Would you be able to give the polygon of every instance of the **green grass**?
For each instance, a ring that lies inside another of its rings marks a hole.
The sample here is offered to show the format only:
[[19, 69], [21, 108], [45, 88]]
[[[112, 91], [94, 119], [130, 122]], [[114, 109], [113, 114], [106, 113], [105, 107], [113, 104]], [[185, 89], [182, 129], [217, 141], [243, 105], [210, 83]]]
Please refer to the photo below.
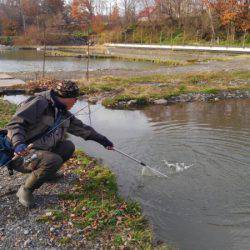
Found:
[[0, 100], [0, 112], [1, 116], [0, 123], [0, 128], [3, 128], [8, 122], [15, 112], [16, 110], [16, 105], [11, 104], [8, 102], [1, 99]]
[[212, 94], [218, 94], [219, 92], [219, 90], [214, 88], [207, 88], [209, 89], [205, 89], [201, 92], [203, 93]]
[[[131, 100], [132, 106], [138, 107], [147, 105], [158, 99], [167, 99], [170, 97], [191, 93], [199, 93], [216, 94], [221, 91], [246, 90], [250, 90], [250, 71], [220, 71], [218, 72], [190, 73], [182, 73], [171, 75], [153, 75], [126, 77], [116, 77], [110, 76], [98, 77], [94, 77], [87, 81], [83, 79], [78, 80], [78, 84], [82, 93], [89, 96], [104, 96], [102, 103], [105, 107], [112, 108], [119, 108], [119, 102], [126, 102], [120, 106], [126, 108], [129, 106], [127, 102]], [[42, 80], [30, 82], [26, 86], [26, 91], [32, 93], [39, 89], [40, 84], [43, 88], [46, 84], [46, 80]], [[48, 87], [50, 87], [48, 80]]]
[[[125, 245], [130, 249], [153, 249], [152, 237], [153, 238], [152, 230], [143, 215], [140, 205], [136, 202], [126, 201], [118, 194], [118, 189], [115, 176], [107, 167], [99, 165], [96, 160], [89, 157], [81, 151], [77, 151], [75, 157], [66, 163], [65, 170], [71, 166], [75, 166], [71, 171], [79, 176], [76, 181], [72, 184], [71, 189], [66, 192], [59, 195], [60, 202], [56, 210], [52, 210], [48, 213], [39, 217], [37, 221], [45, 223], [61, 223], [65, 225], [70, 221], [75, 229], [82, 230], [86, 239], [95, 242], [96, 239], [101, 242], [102, 246], [107, 249], [121, 247]], [[68, 237], [60, 239], [59, 243], [63, 245], [71, 244], [71, 240]], [[163, 249], [171, 249], [167, 247]]]
[[[112, 76], [91, 79], [87, 82], [83, 80], [79, 80], [79, 85], [82, 91], [89, 95], [96, 94], [108, 93], [102, 103], [106, 107], [112, 108], [116, 107], [119, 102], [134, 100], [133, 105], [142, 106], [149, 104], [156, 99], [166, 98], [164, 99], [182, 94], [198, 92], [202, 93], [215, 94], [223, 90], [250, 90], [250, 71], [234, 71], [228, 72], [222, 71], [220, 72], [190, 73], [170, 75], [153, 75], [138, 77], [129, 77], [125, 78], [121, 77], [110, 77]], [[229, 85], [232, 81], [237, 83], [236, 87]]]

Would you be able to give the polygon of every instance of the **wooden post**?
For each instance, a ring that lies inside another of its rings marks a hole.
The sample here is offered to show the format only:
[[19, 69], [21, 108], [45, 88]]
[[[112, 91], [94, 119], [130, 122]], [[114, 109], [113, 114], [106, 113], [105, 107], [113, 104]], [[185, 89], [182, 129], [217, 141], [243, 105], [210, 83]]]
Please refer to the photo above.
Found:
[[46, 56], [46, 47], [47, 49], [46, 44], [46, 28], [45, 21], [43, 24], [44, 28], [43, 26], [44, 30], [43, 35], [44, 42], [44, 46], [43, 61], [43, 67], [42, 76], [44, 79], [45, 75], [45, 70]]
[[91, 107], [89, 101], [88, 104], [88, 113], [90, 126], [92, 126], [91, 112]]
[[86, 77], [87, 81], [89, 81], [89, 70], [90, 56], [90, 47], [89, 36], [89, 32], [88, 30], [87, 43], [87, 62]]
[[245, 48], [246, 37], [247, 31], [245, 28], [244, 32], [243, 41], [243, 48]]

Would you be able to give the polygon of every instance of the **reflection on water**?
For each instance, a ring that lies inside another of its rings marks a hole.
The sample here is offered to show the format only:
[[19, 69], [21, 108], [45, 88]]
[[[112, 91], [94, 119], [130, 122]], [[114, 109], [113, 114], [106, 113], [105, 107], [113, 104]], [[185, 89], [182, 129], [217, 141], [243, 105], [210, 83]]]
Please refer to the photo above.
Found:
[[[250, 156], [250, 137], [249, 133], [250, 115], [250, 100], [232, 100], [213, 103], [193, 103], [163, 107], [157, 106], [135, 111], [108, 110], [99, 105], [91, 106], [91, 116], [92, 126], [98, 131], [104, 134], [114, 142], [117, 148], [145, 162], [156, 169], [165, 172], [167, 168], [164, 162], [184, 164], [191, 167], [181, 172], [169, 175], [169, 178], [154, 178], [150, 176], [141, 176], [141, 166], [113, 152], [108, 151], [94, 142], [87, 142], [72, 136], [72, 138], [79, 148], [94, 156], [103, 158], [112, 168], [117, 175], [121, 193], [141, 202], [145, 213], [153, 224], [157, 236], [184, 249], [227, 249], [248, 249], [250, 244]], [[89, 123], [88, 113], [84, 113], [79, 116], [85, 123]], [[83, 100], [74, 106], [73, 113], [85, 104]]]
[[[43, 52], [35, 51], [18, 50], [14, 51], [10, 50], [0, 51], [0, 72], [19, 72], [23, 71], [28, 72], [33, 72], [42, 71], [43, 58], [42, 55]], [[127, 69], [127, 70], [136, 68], [139, 69], [150, 69], [158, 67], [152, 63], [146, 62], [137, 62], [107, 59], [90, 59], [90, 71], [98, 70], [111, 69]], [[59, 71], [85, 71], [87, 66], [85, 58], [63, 57], [46, 57], [46, 71], [50, 72]]]

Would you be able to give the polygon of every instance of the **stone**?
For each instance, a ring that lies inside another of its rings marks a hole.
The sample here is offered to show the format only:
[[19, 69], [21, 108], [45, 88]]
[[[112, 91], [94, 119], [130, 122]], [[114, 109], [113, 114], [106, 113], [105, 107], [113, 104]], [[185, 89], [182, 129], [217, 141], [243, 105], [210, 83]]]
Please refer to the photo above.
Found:
[[157, 99], [159, 100], [155, 100], [154, 103], [154, 104], [159, 105], [167, 105], [168, 103], [168, 101], [164, 99]]
[[27, 235], [29, 234], [29, 230], [24, 230], [24, 234]]
[[138, 102], [135, 100], [131, 100], [127, 102], [127, 104], [128, 106], [132, 106], [136, 104]]
[[94, 97], [90, 97], [88, 100], [88, 102], [92, 104], [96, 104], [98, 102], [98, 98]]
[[52, 212], [48, 212], [44, 215], [48, 216], [52, 216], [54, 214]]
[[27, 247], [32, 241], [29, 239], [24, 242], [24, 247]]
[[2, 80], [13, 79], [15, 78], [10, 75], [4, 74], [0, 74], [0, 79]]
[[121, 101], [117, 103], [117, 107], [119, 108], [123, 108], [126, 107], [127, 103], [128, 102], [122, 101]]

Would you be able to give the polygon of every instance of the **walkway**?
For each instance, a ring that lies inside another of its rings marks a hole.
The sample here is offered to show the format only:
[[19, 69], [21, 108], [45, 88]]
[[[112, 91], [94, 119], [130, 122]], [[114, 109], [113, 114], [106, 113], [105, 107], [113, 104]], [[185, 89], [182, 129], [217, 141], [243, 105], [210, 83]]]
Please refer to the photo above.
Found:
[[25, 84], [25, 82], [19, 79], [17, 79], [9, 75], [5, 74], [0, 74], [0, 88], [4, 87], [8, 87], [13, 86], [19, 84]]

